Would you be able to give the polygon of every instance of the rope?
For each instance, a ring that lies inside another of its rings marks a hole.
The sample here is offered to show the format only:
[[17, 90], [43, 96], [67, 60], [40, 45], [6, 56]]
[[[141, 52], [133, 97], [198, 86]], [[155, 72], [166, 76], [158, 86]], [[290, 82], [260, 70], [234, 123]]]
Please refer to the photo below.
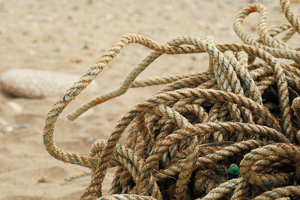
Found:
[[[286, 43], [295, 33], [300, 33], [299, 20], [292, 11], [288, 0], [280, 0], [281, 8], [288, 21], [268, 29], [268, 11], [262, 4], [250, 4], [239, 12], [234, 21], [234, 30], [244, 43], [216, 44], [214, 38], [210, 36], [204, 39], [194, 36], [181, 36], [173, 39], [163, 45], [141, 35], [135, 34], [127, 34], [113, 44], [111, 48], [69, 89], [62, 95], [49, 112], [46, 119], [43, 137], [44, 144], [50, 155], [61, 161], [86, 167], [92, 171], [72, 176], [67, 181], [90, 174], [93, 178], [81, 198], [82, 200], [111, 199], [143, 199], [148, 200], [163, 199], [276, 199], [299, 198], [300, 163], [300, 55], [297, 48], [293, 48]], [[53, 135], [56, 121], [64, 108], [88, 86], [92, 81], [123, 48], [132, 43], [140, 44], [152, 50], [127, 76], [120, 87], [105, 93], [85, 103], [68, 116], [68, 120], [74, 120], [87, 110], [125, 93], [128, 89], [158, 85], [166, 85], [150, 98], [140, 102], [124, 114], [108, 139], [99, 139], [94, 142], [89, 155], [81, 155], [63, 150], [55, 144]], [[207, 53], [209, 57], [209, 66], [206, 72], [183, 75], [173, 75], [162, 77], [137, 78], [142, 71], [163, 54], [194, 54], [196, 53]], [[243, 20], [253, 12], [259, 12], [258, 39], [253, 39], [242, 27]], [[109, 194], [103, 197], [101, 189], [108, 167], [117, 167]], [[128, 130], [126, 145], [117, 144], [126, 129]], [[291, 64], [282, 63], [279, 58], [292, 60]], [[283, 32], [286, 32], [281, 40], [274, 37]]]

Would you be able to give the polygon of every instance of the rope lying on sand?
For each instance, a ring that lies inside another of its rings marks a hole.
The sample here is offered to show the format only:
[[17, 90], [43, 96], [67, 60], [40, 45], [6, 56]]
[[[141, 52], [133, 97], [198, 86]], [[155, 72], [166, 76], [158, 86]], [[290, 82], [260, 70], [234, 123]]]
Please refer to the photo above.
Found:
[[[63, 94], [48, 113], [44, 130], [44, 144], [49, 154], [61, 161], [90, 168], [92, 172], [92, 180], [81, 199], [228, 199], [272, 199], [292, 197], [299, 198], [300, 166], [300, 54], [297, 48], [293, 48], [286, 43], [296, 32], [300, 33], [299, 21], [292, 11], [288, 0], [280, 0], [281, 7], [288, 21], [268, 30], [267, 25], [268, 10], [261, 4], [251, 4], [239, 13], [234, 22], [234, 29], [245, 44], [232, 43], [215, 45], [213, 37], [202, 39], [195, 36], [184, 36], [176, 38], [163, 45], [143, 36], [129, 33], [117, 41], [113, 45], [82, 78]], [[54, 126], [58, 117], [63, 110], [103, 69], [121, 50], [124, 46], [132, 43], [136, 43], [154, 50], [130, 72], [121, 86], [115, 90], [101, 95], [83, 105], [67, 117], [72, 121], [88, 109], [123, 94], [130, 88], [144, 87], [153, 85], [166, 84], [164, 88], [157, 92], [154, 96], [139, 103], [124, 115], [107, 140], [99, 139], [92, 145], [90, 155], [84, 156], [69, 152], [58, 148], [53, 139]], [[200, 73], [135, 80], [137, 76], [157, 58], [164, 54], [191, 54], [193, 53], [208, 53], [210, 61], [208, 71]], [[259, 12], [259, 39], [253, 40], [242, 27], [243, 20], [252, 12]], [[108, 167], [118, 166], [110, 192], [110, 196], [102, 197], [101, 187]], [[117, 144], [126, 127], [129, 127], [126, 146]], [[278, 57], [295, 61], [291, 64], [281, 63]], [[283, 31], [287, 31], [281, 40], [273, 38]]]

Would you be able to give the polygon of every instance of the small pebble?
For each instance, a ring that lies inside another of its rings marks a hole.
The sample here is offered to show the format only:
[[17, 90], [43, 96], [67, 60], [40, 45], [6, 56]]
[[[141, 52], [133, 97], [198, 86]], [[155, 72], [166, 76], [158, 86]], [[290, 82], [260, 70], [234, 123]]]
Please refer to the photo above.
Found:
[[136, 48], [134, 51], [134, 54], [140, 55], [142, 51], [140, 48]]
[[36, 181], [39, 183], [49, 183], [53, 182], [53, 178], [51, 177], [43, 177], [39, 179]]
[[35, 56], [36, 54], [36, 52], [32, 49], [30, 49], [29, 52], [30, 55]]
[[18, 103], [12, 102], [11, 101], [7, 103], [8, 107], [9, 107], [14, 111], [18, 113], [21, 113], [22, 112], [22, 108], [21, 105], [17, 104]]
[[111, 13], [107, 14], [106, 13], [105, 19], [108, 20], [112, 19], [113, 18], [113, 14], [109, 14]]
[[129, 54], [128, 50], [125, 50], [121, 51], [123, 55], [129, 55]]
[[4, 119], [0, 118], [0, 124], [6, 126], [8, 124]]
[[95, 139], [92, 137], [88, 137], [87, 140], [87, 142], [91, 143], [94, 142]]
[[15, 124], [6, 128], [6, 131], [10, 132], [16, 129], [19, 129], [26, 128], [30, 127], [30, 124], [26, 123], [22, 124]]
[[53, 51], [56, 52], [60, 52], [60, 48], [54, 48]]
[[71, 62], [76, 63], [81, 63], [83, 60], [80, 58], [73, 58], [72, 57]]
[[51, 16], [41, 16], [40, 19], [41, 17], [41, 21], [46, 22], [52, 22], [53, 21], [53, 17]]

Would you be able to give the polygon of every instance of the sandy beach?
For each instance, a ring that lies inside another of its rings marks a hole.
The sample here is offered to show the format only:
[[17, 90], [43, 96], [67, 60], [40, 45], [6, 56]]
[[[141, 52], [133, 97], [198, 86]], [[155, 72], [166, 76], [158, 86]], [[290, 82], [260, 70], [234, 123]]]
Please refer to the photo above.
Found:
[[[204, 39], [210, 35], [214, 37], [216, 43], [242, 42], [234, 33], [232, 23], [237, 13], [250, 3], [263, 3], [269, 10], [269, 28], [287, 20], [280, 10], [279, 1], [265, 0], [224, 1], [212, 0], [155, 0], [151, 1], [141, 0], [105, 0], [101, 1], [91, 0], [62, 0], [58, 1], [16, 0], [8, 1], [0, 0], [0, 75], [9, 69], [26, 68], [68, 73], [82, 76], [113, 43], [127, 33], [138, 33], [154, 40], [162, 44], [182, 35], [193, 35]], [[37, 99], [20, 97], [16, 98], [0, 91], [0, 199], [7, 200], [46, 200], [79, 199], [91, 180], [90, 176], [79, 178], [67, 183], [64, 179], [72, 175], [89, 169], [61, 162], [50, 156], [44, 147], [42, 135], [47, 113], [58, 99], [60, 95]], [[120, 118], [131, 108], [140, 101], [150, 97], [163, 86], [157, 86], [137, 89], [133, 88], [120, 97], [111, 100], [90, 110], [73, 122], [69, 121], [66, 116], [82, 104], [104, 92], [112, 90], [119, 86], [133, 67], [152, 51], [138, 44], [129, 44], [120, 53], [100, 74], [95, 80], [98, 90], [88, 87], [83, 95], [79, 95], [63, 112], [59, 118], [55, 130], [55, 141], [60, 148], [83, 155], [89, 155], [92, 143], [97, 139], [106, 139], [110, 134]], [[208, 66], [208, 55], [192, 54], [188, 55], [163, 55], [145, 70], [139, 77], [187, 74], [205, 71]], [[244, 27], [252, 37], [257, 38], [257, 12], [245, 19]], [[107, 195], [113, 178], [114, 169], [110, 169], [106, 177], [103, 188], [103, 193]], [[299, 35], [295, 35], [289, 43], [299, 47]], [[300, 3], [293, 3], [293, 12], [300, 14]], [[123, 145], [126, 138], [126, 132], [120, 141]], [[24, 127], [15, 126], [20, 124]]]

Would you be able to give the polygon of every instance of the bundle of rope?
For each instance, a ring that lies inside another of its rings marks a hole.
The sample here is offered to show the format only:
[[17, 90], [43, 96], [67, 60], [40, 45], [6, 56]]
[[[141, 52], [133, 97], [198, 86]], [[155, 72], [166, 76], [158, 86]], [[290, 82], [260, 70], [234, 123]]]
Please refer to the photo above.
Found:
[[[243, 9], [237, 16], [234, 22], [234, 30], [245, 44], [232, 43], [215, 45], [213, 37], [202, 39], [195, 36], [184, 36], [176, 38], [162, 45], [141, 35], [129, 34], [120, 39], [84, 74], [82, 78], [61, 96], [47, 115], [43, 136], [46, 149], [52, 156], [61, 161], [90, 168], [92, 173], [92, 181], [80, 199], [143, 199], [148, 200], [163, 199], [279, 199], [300, 198], [300, 130], [300, 55], [297, 48], [293, 48], [286, 43], [295, 32], [300, 33], [299, 19], [293, 14], [288, 0], [280, 0], [281, 8], [288, 21], [268, 30], [267, 25], [268, 10], [261, 4], [252, 4]], [[110, 61], [115, 58], [124, 46], [132, 43], [136, 43], [154, 50], [130, 72], [121, 86], [115, 90], [101, 95], [79, 107], [76, 111], [68, 116], [69, 120], [74, 120], [88, 109], [125, 93], [129, 88], [133, 88], [164, 84], [167, 85], [152, 97], [141, 102], [124, 115], [107, 140], [102, 139], [96, 140], [92, 146], [90, 155], [85, 156], [63, 150], [56, 145], [53, 138], [54, 126], [60, 114], [69, 103], [85, 89]], [[191, 54], [194, 53], [208, 53], [210, 61], [208, 71], [185, 75], [136, 79], [140, 73], [160, 56], [164, 54]], [[259, 39], [253, 40], [242, 27], [243, 20], [252, 12], [259, 12]], [[118, 166], [110, 191], [110, 196], [102, 197], [101, 187], [108, 167]], [[127, 127], [129, 127], [126, 146], [121, 145], [117, 142]], [[287, 32], [281, 40], [273, 37], [285, 31]], [[281, 62], [280, 58], [292, 60], [292, 65]]]

